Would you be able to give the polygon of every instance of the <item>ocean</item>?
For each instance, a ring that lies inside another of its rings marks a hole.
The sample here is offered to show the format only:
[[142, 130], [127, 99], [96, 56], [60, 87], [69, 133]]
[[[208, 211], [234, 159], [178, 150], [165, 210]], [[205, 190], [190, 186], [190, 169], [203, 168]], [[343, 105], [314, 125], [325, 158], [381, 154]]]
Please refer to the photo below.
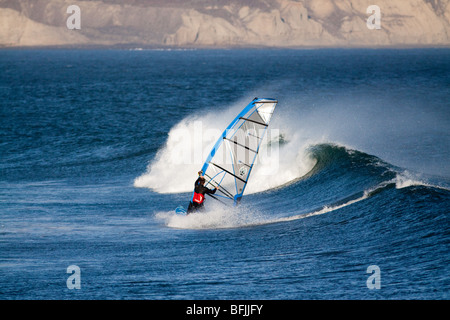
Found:
[[[113, 300], [225, 300], [244, 299], [283, 300], [377, 300], [392, 299], [445, 300], [450, 298], [450, 49], [319, 49], [303, 50], [257, 49], [222, 50], [30, 49], [2, 49], [0, 59], [0, 300]], [[195, 180], [211, 144], [237, 113], [256, 97], [279, 100], [270, 125], [271, 139], [265, 141], [240, 206], [226, 209], [211, 198], [206, 200], [206, 211], [183, 217], [174, 214], [176, 206], [187, 206]]]

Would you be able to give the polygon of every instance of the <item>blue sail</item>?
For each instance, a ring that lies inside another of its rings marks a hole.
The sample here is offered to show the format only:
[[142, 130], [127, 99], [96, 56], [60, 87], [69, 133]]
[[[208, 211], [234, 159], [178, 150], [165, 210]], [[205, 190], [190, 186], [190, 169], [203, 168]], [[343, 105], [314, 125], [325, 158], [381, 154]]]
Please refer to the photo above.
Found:
[[205, 185], [209, 188], [219, 186], [218, 190], [212, 197], [223, 202], [228, 202], [233, 204], [237, 204], [243, 195], [259, 150], [260, 146], [268, 127], [275, 108], [277, 104], [277, 100], [273, 99], [261, 99], [255, 98], [252, 102], [247, 105], [231, 122], [218, 139], [204, 163], [201, 169], [205, 177], [206, 181]]

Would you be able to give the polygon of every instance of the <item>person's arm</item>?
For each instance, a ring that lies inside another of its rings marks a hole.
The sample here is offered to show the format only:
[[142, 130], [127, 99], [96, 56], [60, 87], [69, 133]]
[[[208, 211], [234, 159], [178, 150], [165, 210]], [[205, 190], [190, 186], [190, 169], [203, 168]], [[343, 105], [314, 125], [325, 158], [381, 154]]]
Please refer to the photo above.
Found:
[[213, 194], [217, 191], [218, 187], [213, 188], [215, 189], [211, 189], [205, 188], [207, 189], [206, 193], [211, 194]]

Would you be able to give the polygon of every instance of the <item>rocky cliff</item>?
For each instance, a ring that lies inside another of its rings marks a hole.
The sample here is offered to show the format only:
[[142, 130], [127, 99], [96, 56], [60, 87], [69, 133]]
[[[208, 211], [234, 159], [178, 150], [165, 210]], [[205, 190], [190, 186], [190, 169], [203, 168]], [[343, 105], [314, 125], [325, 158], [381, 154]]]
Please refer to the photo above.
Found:
[[[108, 45], [192, 47], [357, 47], [414, 46], [450, 46], [450, 0], [254, 0], [218, 0], [214, 1], [200, 0], [157, 0], [153, 1], [137, 0], [100, 0], [86, 1], [64, 0], [0, 0], [0, 46], [53, 46]], [[72, 30], [67, 29], [66, 22], [70, 15], [66, 9], [71, 5], [77, 5], [80, 9], [81, 29]], [[366, 22], [371, 15], [366, 9], [375, 3], [380, 9], [380, 29], [368, 29]]]

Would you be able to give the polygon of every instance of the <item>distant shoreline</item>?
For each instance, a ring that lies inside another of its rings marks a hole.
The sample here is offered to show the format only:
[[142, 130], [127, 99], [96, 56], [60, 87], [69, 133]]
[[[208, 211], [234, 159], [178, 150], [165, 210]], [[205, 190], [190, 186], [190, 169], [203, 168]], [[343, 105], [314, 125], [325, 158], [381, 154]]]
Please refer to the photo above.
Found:
[[[345, 0], [298, 1], [286, 0], [253, 0], [249, 1], [221, 0], [213, 3], [207, 0], [161, 0], [148, 2], [144, 0], [102, 0], [82, 1], [48, 0], [44, 1], [24, 0], [0, 0], [0, 18], [2, 25], [0, 32], [0, 48], [31, 49], [35, 48], [58, 49], [108, 49], [167, 50], [208, 49], [291, 49], [299, 50], [320, 49], [363, 49], [450, 48], [450, 5], [443, 1], [418, 0], [413, 3], [406, 1], [377, 0], [372, 6], [370, 2]], [[73, 11], [66, 12], [73, 5]]]
[[62, 50], [66, 49], [81, 50], [122, 50], [139, 51], [143, 50], [166, 51], [213, 50], [298, 50], [341, 49], [391, 49], [395, 50], [402, 49], [450, 49], [450, 44], [446, 45], [401, 45], [369, 46], [287, 46], [244, 46], [246, 45], [238, 46], [168, 46], [154, 45], [132, 44], [117, 44], [113, 45], [87, 44], [82, 45], [79, 44], [75, 45], [54, 45], [32, 46], [14, 46], [0, 45], [0, 50], [31, 50], [48, 49]]

